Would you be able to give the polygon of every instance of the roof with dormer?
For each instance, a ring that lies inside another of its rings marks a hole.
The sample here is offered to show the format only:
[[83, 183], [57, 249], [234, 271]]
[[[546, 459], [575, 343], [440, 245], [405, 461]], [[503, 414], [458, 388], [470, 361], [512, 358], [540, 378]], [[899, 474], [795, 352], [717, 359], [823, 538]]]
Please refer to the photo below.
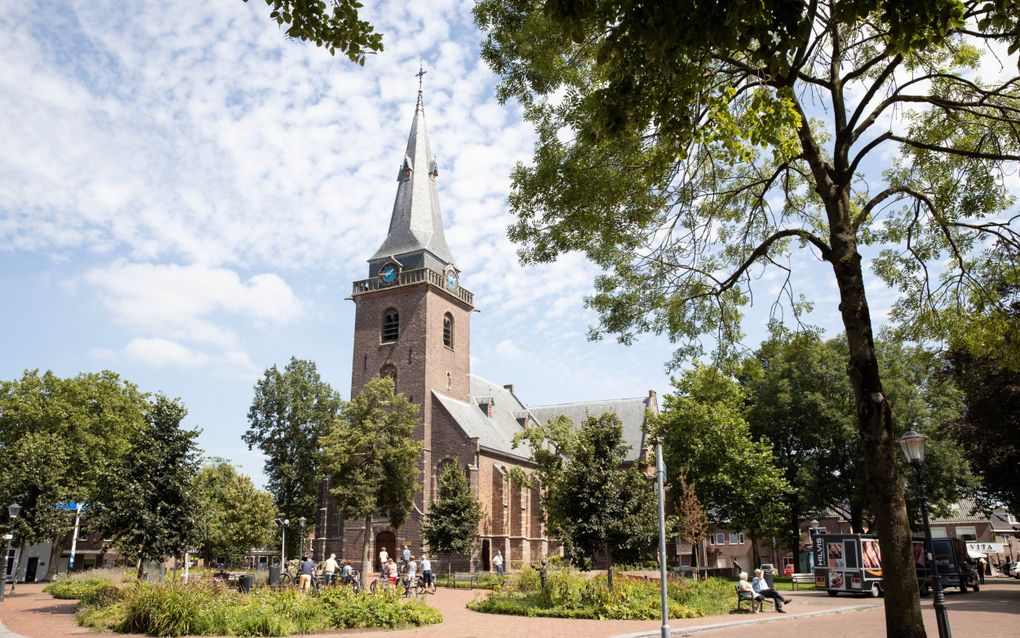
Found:
[[398, 186], [387, 237], [369, 261], [410, 254], [421, 251], [427, 251], [444, 263], [451, 264], [453, 260], [445, 239], [435, 180], [438, 175], [437, 165], [431, 153], [425, 122], [422, 93], [419, 89], [416, 109], [405, 152], [397, 174]]
[[530, 408], [531, 414], [542, 423], [558, 416], [567, 416], [577, 427], [589, 416], [598, 417], [605, 413], [615, 413], [622, 423], [624, 440], [630, 447], [626, 457], [627, 461], [640, 461], [646, 446], [643, 426], [646, 420], [646, 412], [650, 410], [656, 414], [658, 409], [654, 395], [642, 397], [540, 406]]

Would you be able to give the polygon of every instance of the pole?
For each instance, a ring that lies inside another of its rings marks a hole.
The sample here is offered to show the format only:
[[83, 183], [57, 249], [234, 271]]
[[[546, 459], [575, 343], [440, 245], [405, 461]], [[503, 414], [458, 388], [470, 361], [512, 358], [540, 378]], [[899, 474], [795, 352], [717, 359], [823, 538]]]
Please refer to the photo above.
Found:
[[912, 463], [916, 471], [919, 490], [919, 502], [921, 510], [924, 529], [927, 558], [931, 568], [933, 599], [939, 638], [951, 638], [951, 633], [942, 585], [937, 563], [934, 556], [932, 537], [926, 501], [926, 489], [923, 470], [921, 462]]
[[282, 537], [281, 544], [281, 575], [286, 572], [285, 544], [286, 532], [286, 525], [284, 522], [281, 526], [281, 533]]
[[658, 516], [660, 584], [662, 625], [661, 630], [661, 638], [670, 638], [670, 628], [668, 623], [669, 613], [668, 602], [666, 557], [665, 514], [664, 499], [664, 479], [665, 471], [661, 443], [656, 443], [655, 449], [656, 459], [656, 479]]
[[189, 551], [185, 549], [184, 556], [184, 567], [183, 581], [186, 585], [189, 580], [189, 574], [190, 558]]
[[69, 560], [68, 572], [72, 572], [74, 569], [76, 553], [76, 549], [80, 526], [80, 517], [82, 509], [82, 503], [76, 503], [76, 514]]
[[0, 581], [0, 602], [4, 602], [4, 591], [6, 588], [7, 578], [9, 571], [9, 566], [12, 540], [13, 536], [12, 532], [5, 535], [6, 541], [6, 550], [3, 559], [3, 578], [1, 583]]

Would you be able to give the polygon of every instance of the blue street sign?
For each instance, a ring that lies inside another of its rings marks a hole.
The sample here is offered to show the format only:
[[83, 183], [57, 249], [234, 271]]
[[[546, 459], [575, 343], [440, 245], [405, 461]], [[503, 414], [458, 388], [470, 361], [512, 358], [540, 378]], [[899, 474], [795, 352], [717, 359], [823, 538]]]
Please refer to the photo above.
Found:
[[54, 507], [57, 509], [69, 511], [77, 511], [79, 505], [75, 502], [67, 502], [63, 503], [57, 503]]

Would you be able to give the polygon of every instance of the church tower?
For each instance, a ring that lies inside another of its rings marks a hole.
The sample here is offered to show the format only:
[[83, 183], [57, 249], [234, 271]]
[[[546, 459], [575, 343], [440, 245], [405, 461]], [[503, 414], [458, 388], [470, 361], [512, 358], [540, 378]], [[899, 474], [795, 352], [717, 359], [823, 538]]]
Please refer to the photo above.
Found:
[[[436, 407], [433, 392], [467, 403], [470, 399], [469, 360], [470, 315], [473, 308], [473, 295], [460, 285], [460, 275], [446, 242], [437, 193], [438, 168], [429, 147], [421, 88], [404, 155], [398, 167], [396, 195], [386, 238], [369, 261], [368, 278], [354, 282], [352, 297], [356, 308], [351, 397], [356, 396], [372, 377], [387, 375], [394, 378], [396, 389], [420, 406], [420, 418], [414, 437], [424, 443], [423, 457], [419, 459], [420, 483], [424, 486], [432, 485], [432, 417]], [[427, 490], [415, 494], [415, 506], [401, 530], [390, 530], [382, 520], [373, 531], [373, 546], [386, 545], [391, 553], [394, 548], [390, 542], [418, 541], [422, 516], [428, 510]], [[345, 546], [360, 546], [363, 523], [349, 520], [344, 535]]]

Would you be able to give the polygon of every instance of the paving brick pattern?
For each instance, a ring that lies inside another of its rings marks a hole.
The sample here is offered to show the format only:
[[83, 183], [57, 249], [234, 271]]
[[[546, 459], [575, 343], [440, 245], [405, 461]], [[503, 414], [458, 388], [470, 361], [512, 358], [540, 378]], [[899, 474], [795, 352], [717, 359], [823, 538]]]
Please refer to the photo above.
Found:
[[[718, 638], [734, 638], [755, 634], [773, 637], [877, 638], [885, 634], [881, 600], [845, 597], [829, 598], [818, 591], [787, 592], [793, 600], [784, 616], [771, 612], [671, 621], [672, 636], [702, 635]], [[427, 599], [444, 615], [444, 623], [434, 626], [396, 631], [359, 631], [325, 634], [319, 636], [356, 635], [360, 638], [597, 638], [659, 636], [659, 623], [654, 621], [606, 621], [528, 618], [474, 613], [464, 607], [466, 603], [483, 592], [440, 589], [437, 595]], [[990, 579], [980, 593], [963, 595], [951, 592], [946, 595], [954, 638], [1020, 638], [1020, 580]], [[74, 603], [56, 600], [41, 592], [42, 585], [18, 586], [17, 593], [0, 605], [0, 619], [9, 631], [24, 638], [102, 637], [123, 636], [123, 634], [95, 633], [76, 626], [73, 615]], [[937, 634], [930, 598], [922, 602], [928, 635], [934, 638]], [[9, 637], [0, 630], [0, 638]]]

